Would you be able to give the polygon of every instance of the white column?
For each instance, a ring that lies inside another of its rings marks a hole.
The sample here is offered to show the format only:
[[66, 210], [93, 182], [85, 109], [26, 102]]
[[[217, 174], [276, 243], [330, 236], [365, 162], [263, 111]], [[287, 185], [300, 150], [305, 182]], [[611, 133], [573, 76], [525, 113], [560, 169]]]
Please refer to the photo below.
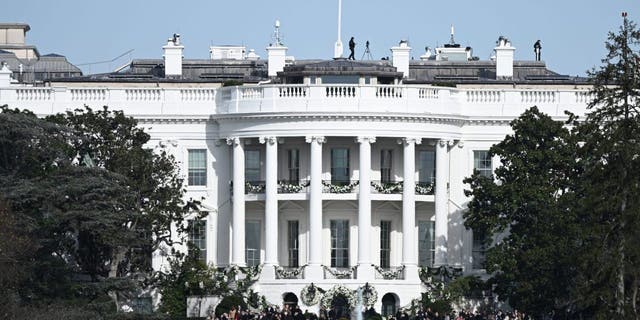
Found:
[[327, 140], [322, 136], [308, 136], [305, 141], [310, 144], [310, 183], [309, 188], [310, 192], [309, 199], [309, 253], [308, 266], [305, 271], [305, 279], [323, 279], [323, 271], [321, 267], [322, 261], [322, 144]]
[[415, 225], [415, 145], [421, 143], [421, 138], [402, 138], [403, 150], [403, 195], [402, 218], [403, 247], [402, 256], [402, 263], [405, 267], [405, 279], [410, 280], [418, 278], [417, 267], [417, 260], [415, 246], [416, 246], [414, 234]]
[[370, 183], [371, 179], [370, 175], [371, 169], [371, 143], [375, 143], [376, 137], [358, 137], [356, 141], [360, 144], [359, 153], [359, 194], [358, 199], [359, 203], [358, 214], [358, 259], [357, 278], [360, 280], [370, 280], [374, 279], [374, 270], [371, 264], [371, 239], [370, 235], [371, 227], [371, 201], [370, 197], [371, 189]]
[[234, 137], [232, 138], [227, 138], [227, 144], [232, 145], [233, 151], [233, 200], [232, 243], [232, 255], [231, 264], [241, 266], [246, 266], [245, 255], [245, 188], [244, 147], [240, 138]]
[[260, 137], [259, 141], [266, 145], [266, 159], [265, 210], [265, 259], [262, 273], [262, 277], [266, 279], [275, 279], [275, 273], [274, 266], [278, 264], [278, 223], [277, 176], [277, 166], [278, 168], [277, 158], [278, 148], [277, 137]]
[[439, 140], [436, 144], [436, 157], [435, 204], [435, 257], [434, 266], [447, 265], [447, 249], [448, 227], [448, 194], [447, 190], [448, 184], [449, 166], [448, 141], [444, 140]]

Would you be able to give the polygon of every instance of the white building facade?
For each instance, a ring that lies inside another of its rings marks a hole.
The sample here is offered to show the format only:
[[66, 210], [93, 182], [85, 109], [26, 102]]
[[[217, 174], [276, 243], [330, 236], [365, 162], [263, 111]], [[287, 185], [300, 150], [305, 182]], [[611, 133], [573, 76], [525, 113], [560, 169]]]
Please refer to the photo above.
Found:
[[[75, 79], [38, 88], [9, 83], [7, 71], [0, 73], [0, 104], [29, 109], [42, 116], [88, 105], [94, 108], [106, 105], [136, 118], [152, 137], [149, 147], [165, 150], [179, 160], [189, 198], [202, 199], [203, 210], [210, 212], [203, 221], [193, 221], [189, 239], [200, 247], [204, 261], [215, 266], [263, 266], [254, 289], [275, 305], [296, 298], [303, 309], [318, 310], [319, 304], [306, 305], [301, 298], [302, 289], [312, 284], [327, 291], [340, 286], [353, 290], [368, 285], [377, 291], [376, 310], [390, 311], [408, 304], [426, 290], [419, 270], [429, 267], [452, 266], [466, 273], [483, 273], [484, 248], [478, 236], [464, 227], [463, 213], [467, 204], [462, 181], [476, 170], [489, 175], [499, 162], [487, 154], [490, 146], [502, 140], [510, 131], [509, 122], [534, 105], [554, 118], [565, 119], [564, 110], [584, 115], [588, 98], [588, 86], [565, 81], [516, 81], [512, 50], [509, 46], [511, 68], [491, 81], [462, 79], [453, 87], [436, 86], [436, 81], [420, 82], [414, 71], [429, 68], [431, 62], [402, 60], [403, 66], [384, 64], [386, 69], [380, 69], [381, 62], [355, 62], [345, 74], [341, 59], [303, 69], [283, 67], [271, 83], [221, 87], [219, 83], [176, 79], [158, 82]], [[154, 269], [166, 266], [166, 257], [158, 253], [153, 259]], [[400, 48], [403, 54], [410, 49], [404, 42]]]

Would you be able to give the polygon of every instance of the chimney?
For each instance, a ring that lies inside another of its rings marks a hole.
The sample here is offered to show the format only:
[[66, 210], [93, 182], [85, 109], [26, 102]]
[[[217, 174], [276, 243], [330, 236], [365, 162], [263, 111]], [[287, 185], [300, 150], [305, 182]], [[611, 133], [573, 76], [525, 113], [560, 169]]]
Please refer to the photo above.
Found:
[[500, 36], [498, 40], [497, 47], [495, 47], [496, 75], [496, 80], [508, 80], [513, 78], [513, 64], [515, 47], [512, 47], [510, 41], [506, 37]]
[[273, 77], [277, 76], [277, 72], [283, 71], [285, 64], [286, 59], [287, 47], [277, 45], [273, 45], [266, 48], [268, 56], [268, 76]]
[[12, 78], [11, 80], [12, 71], [8, 68], [7, 63], [3, 61], [0, 70], [0, 87], [7, 87], [10, 85]]
[[266, 48], [268, 56], [268, 76], [273, 77], [277, 76], [277, 72], [282, 72], [286, 63], [286, 59], [287, 47], [283, 46], [280, 31], [280, 21], [276, 20], [274, 25], [275, 29], [273, 39], [275, 43], [268, 45], [270, 46]]
[[408, 45], [408, 42], [405, 40], [401, 40], [398, 46], [391, 48], [392, 54], [392, 62], [394, 67], [396, 67], [398, 72], [402, 72], [405, 79], [409, 76], [409, 69], [410, 53], [411, 49]]
[[167, 44], [163, 48], [163, 53], [165, 72], [165, 78], [182, 78], [182, 66], [183, 54], [184, 46], [181, 45], [180, 40], [180, 34], [174, 34], [173, 37], [168, 39]]

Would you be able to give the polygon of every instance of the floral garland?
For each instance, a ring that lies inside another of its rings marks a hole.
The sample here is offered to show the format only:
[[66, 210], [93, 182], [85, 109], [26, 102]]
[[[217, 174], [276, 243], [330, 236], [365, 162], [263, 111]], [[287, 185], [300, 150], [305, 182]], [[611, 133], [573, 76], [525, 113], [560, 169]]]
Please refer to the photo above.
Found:
[[331, 306], [333, 300], [336, 296], [340, 295], [344, 296], [347, 300], [350, 308], [353, 309], [357, 304], [357, 299], [356, 292], [345, 287], [341, 285], [336, 285], [324, 294], [321, 300], [321, 305], [324, 309], [329, 310]]
[[353, 190], [355, 186], [359, 185], [359, 181], [355, 181], [349, 184], [345, 185], [335, 185], [329, 182], [327, 182], [323, 181], [322, 183], [324, 187], [328, 189], [329, 193], [351, 193]]
[[283, 267], [279, 266], [275, 266], [275, 270], [276, 278], [279, 279], [297, 279], [301, 278], [302, 273], [306, 265], [304, 265], [297, 268], [293, 268], [287, 269]]
[[423, 195], [428, 195], [433, 193], [433, 188], [434, 188], [433, 184], [416, 184], [415, 188], [415, 192], [418, 194]]
[[317, 305], [315, 304], [319, 303], [322, 297], [322, 291], [312, 283], [310, 284], [305, 286], [301, 291], [300, 296], [303, 303], [308, 306]]
[[238, 267], [240, 271], [244, 274], [246, 279], [253, 281], [257, 280], [262, 270], [262, 265], [258, 265], [256, 266], [242, 267]]
[[245, 184], [245, 193], [250, 193], [255, 194], [264, 193], [266, 188], [265, 184], [257, 183], [259, 184], [252, 184], [251, 182], [247, 181]]
[[402, 267], [393, 269], [385, 269], [380, 267], [373, 264], [372, 265], [376, 271], [381, 275], [383, 279], [387, 280], [391, 280], [400, 279], [401, 275], [404, 270], [405, 268], [404, 264]]
[[387, 194], [391, 194], [398, 193], [402, 192], [402, 183], [400, 182], [393, 182], [385, 183], [373, 182], [372, 180], [371, 184], [378, 193]]
[[281, 193], [300, 193], [303, 189], [304, 188], [309, 186], [309, 181], [304, 182], [297, 184], [288, 183], [284, 181], [280, 181], [279, 183], [278, 181], [278, 187]]
[[367, 283], [368, 284], [360, 288], [362, 289], [362, 293], [363, 305], [367, 307], [371, 307], [372, 306], [377, 302], [378, 296], [377, 290], [372, 286]]

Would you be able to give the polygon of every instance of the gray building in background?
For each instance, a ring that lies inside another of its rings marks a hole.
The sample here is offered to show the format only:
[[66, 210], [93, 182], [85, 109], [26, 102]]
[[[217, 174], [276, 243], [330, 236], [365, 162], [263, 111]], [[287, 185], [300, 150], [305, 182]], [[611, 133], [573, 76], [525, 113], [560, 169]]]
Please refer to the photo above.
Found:
[[0, 63], [5, 62], [13, 73], [12, 78], [22, 83], [40, 83], [51, 79], [75, 77], [83, 75], [79, 68], [67, 61], [66, 57], [58, 54], [51, 54], [41, 55], [35, 45], [26, 45], [26, 34], [30, 29], [29, 24], [17, 23], [0, 23]]

